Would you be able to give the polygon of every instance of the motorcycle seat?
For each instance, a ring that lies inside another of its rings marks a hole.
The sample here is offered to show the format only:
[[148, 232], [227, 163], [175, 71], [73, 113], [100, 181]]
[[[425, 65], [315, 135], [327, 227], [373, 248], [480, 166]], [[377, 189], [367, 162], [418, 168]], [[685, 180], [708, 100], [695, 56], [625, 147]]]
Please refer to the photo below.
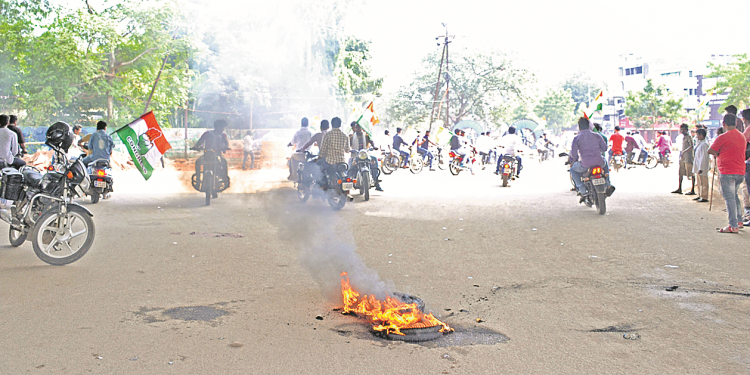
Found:
[[335, 173], [345, 173], [349, 168], [347, 163], [338, 163], [334, 165], [332, 169]]
[[42, 174], [35, 170], [31, 169], [25, 169], [22, 173], [25, 181], [31, 186], [37, 188], [41, 186], [41, 183], [43, 178]]

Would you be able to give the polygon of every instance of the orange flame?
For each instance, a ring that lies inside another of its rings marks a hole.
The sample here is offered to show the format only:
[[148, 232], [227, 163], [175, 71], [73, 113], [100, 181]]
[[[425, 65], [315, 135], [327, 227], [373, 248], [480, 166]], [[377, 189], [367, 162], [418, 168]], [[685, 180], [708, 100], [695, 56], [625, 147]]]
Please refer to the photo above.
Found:
[[359, 294], [351, 288], [347, 272], [343, 272], [341, 282], [344, 307], [343, 312], [348, 313], [352, 312], [366, 317], [374, 323], [373, 330], [402, 335], [401, 329], [434, 327], [438, 325], [442, 326], [439, 332], [450, 332], [454, 331], [447, 324], [434, 317], [432, 313], [426, 314], [419, 310], [416, 303], [408, 304], [390, 296], [386, 296], [386, 300], [382, 301], [373, 296], [364, 295], [360, 298]]

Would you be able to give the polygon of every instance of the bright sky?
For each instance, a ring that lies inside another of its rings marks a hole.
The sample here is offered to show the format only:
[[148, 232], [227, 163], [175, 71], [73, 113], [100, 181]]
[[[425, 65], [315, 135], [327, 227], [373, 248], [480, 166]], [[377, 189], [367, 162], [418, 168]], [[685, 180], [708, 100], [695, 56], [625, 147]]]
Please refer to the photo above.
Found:
[[[443, 22], [447, 23], [449, 33], [457, 36], [450, 48], [495, 49], [512, 53], [519, 66], [526, 66], [535, 73], [540, 87], [556, 85], [568, 75], [581, 71], [598, 81], [605, 81], [616, 74], [618, 55], [632, 53], [637, 55], [667, 59], [750, 52], [747, 36], [750, 29], [738, 15], [750, 15], [750, 0], [724, 0], [720, 2], [689, 0], [627, 0], [623, 1], [589, 0], [525, 0], [519, 1], [497, 0], [362, 0], [345, 24], [346, 33], [372, 41], [373, 67], [375, 76], [386, 77], [384, 91], [391, 92], [408, 83], [410, 76], [425, 55], [437, 49], [435, 37], [444, 34]], [[69, 6], [83, 6], [83, 0], [51, 0], [55, 3]], [[257, 0], [245, 2], [247, 9], [236, 9], [251, 15]], [[93, 6], [100, 7], [104, 0], [90, 0]]]
[[616, 74], [618, 55], [632, 53], [639, 55], [668, 58], [704, 54], [729, 54], [750, 52], [750, 28], [736, 15], [750, 15], [750, 0], [726, 0], [719, 2], [688, 0], [628, 0], [624, 1], [560, 0], [485, 1], [473, 0], [366, 0], [359, 17], [347, 25], [347, 31], [362, 38], [372, 40], [373, 64], [376, 75], [386, 76], [385, 91], [390, 91], [408, 82], [409, 75], [422, 57], [438, 48], [434, 37], [445, 34], [441, 22], [447, 23], [449, 33], [456, 36], [451, 48], [467, 47], [473, 49], [489, 48], [512, 52], [520, 59], [519, 64], [527, 66], [536, 73], [540, 86], [556, 85], [567, 76], [579, 70], [591, 76], [594, 80], [603, 81]]

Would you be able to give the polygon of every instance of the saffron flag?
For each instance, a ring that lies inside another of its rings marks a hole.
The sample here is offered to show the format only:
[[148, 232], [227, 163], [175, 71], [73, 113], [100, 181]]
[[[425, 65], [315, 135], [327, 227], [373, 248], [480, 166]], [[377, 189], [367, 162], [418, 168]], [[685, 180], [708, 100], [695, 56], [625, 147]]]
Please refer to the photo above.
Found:
[[360, 125], [360, 126], [368, 135], [372, 137], [372, 126], [373, 126], [379, 123], [379, 119], [374, 112], [374, 105], [371, 101], [363, 113], [356, 122]]
[[172, 148], [166, 139], [152, 112], [148, 112], [135, 121], [117, 130], [116, 132], [128, 151], [133, 161], [135, 166], [146, 180], [150, 178], [155, 166], [166, 151]]
[[600, 92], [596, 97], [594, 100], [595, 101], [599, 100], [603, 95], [603, 91], [600, 91]]

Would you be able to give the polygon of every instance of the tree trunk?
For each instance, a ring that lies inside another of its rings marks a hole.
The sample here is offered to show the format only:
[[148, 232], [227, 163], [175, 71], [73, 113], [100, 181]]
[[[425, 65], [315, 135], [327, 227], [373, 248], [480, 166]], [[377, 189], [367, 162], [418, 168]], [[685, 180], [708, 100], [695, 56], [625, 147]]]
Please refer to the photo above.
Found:
[[[116, 62], [114, 50], [112, 50], [109, 54], [108, 62], [109, 66], [109, 74], [107, 78], [110, 87], [113, 80], [115, 76], [115, 66]], [[110, 88], [107, 92], [107, 120], [110, 122], [113, 117], [114, 105], [114, 101], [113, 94]]]

